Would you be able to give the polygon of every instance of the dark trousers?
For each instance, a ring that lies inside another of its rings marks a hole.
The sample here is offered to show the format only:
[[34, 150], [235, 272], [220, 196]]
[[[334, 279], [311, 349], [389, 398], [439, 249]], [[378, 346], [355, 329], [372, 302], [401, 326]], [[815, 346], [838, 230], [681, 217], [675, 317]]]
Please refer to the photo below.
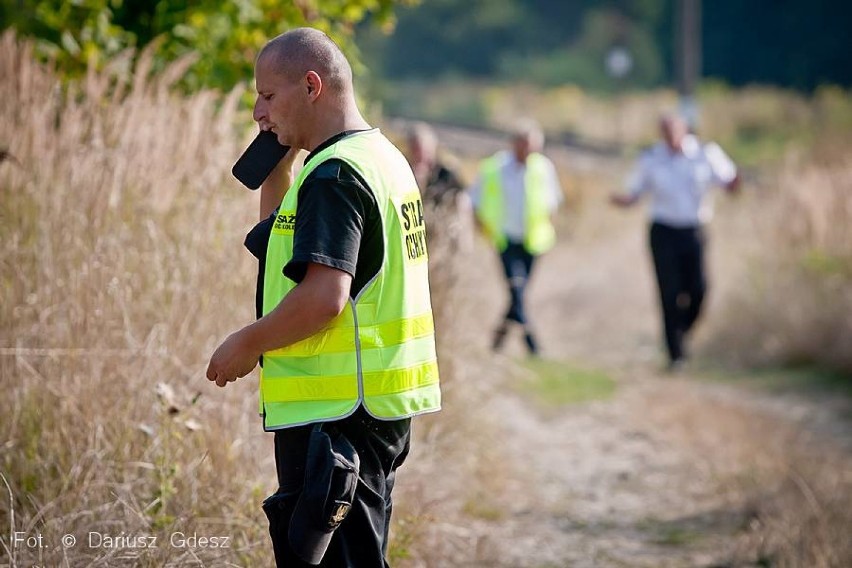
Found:
[[650, 230], [650, 247], [652, 252], [659, 292], [666, 346], [671, 361], [677, 361], [685, 356], [683, 342], [684, 336], [692, 327], [700, 315], [702, 303], [706, 292], [706, 282], [703, 263], [704, 235], [700, 227], [676, 228], [659, 223], [652, 223]]
[[505, 249], [501, 254], [501, 259], [510, 295], [510, 304], [505, 317], [505, 321], [514, 321], [523, 325], [528, 324], [524, 306], [524, 296], [530, 277], [535, 257], [526, 250], [523, 244], [510, 241]]
[[[360, 460], [359, 479], [352, 508], [335, 532], [320, 566], [329, 568], [348, 567], [380, 568], [388, 566], [386, 559], [392, 504], [391, 494], [395, 478], [395, 471], [404, 461], [409, 451], [410, 437], [410, 419], [384, 421], [373, 418], [361, 407], [350, 417], [327, 424], [346, 436], [357, 452]], [[275, 431], [275, 453], [279, 487], [278, 491], [263, 503], [270, 525], [270, 531], [277, 567], [300, 568], [311, 566], [297, 557], [289, 545], [288, 534], [291, 516], [303, 485], [309, 435], [313, 426], [309, 425]]]
[[502, 322], [495, 333], [492, 347], [496, 350], [501, 347], [506, 336], [509, 323], [513, 321], [519, 323], [524, 327], [525, 339], [530, 354], [538, 354], [538, 348], [527, 319], [524, 299], [527, 286], [530, 279], [535, 257], [526, 250], [522, 243], [509, 241], [506, 247], [501, 253], [501, 258], [510, 296], [510, 304]]

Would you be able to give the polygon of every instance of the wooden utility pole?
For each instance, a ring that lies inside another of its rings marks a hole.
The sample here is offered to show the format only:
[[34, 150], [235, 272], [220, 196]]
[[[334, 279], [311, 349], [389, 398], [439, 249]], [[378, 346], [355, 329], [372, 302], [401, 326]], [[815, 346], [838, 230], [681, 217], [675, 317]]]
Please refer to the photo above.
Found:
[[702, 56], [701, 47], [702, 39], [701, 16], [701, 0], [675, 0], [675, 7], [676, 36], [675, 41], [675, 55], [677, 87], [680, 98], [681, 111], [692, 127], [697, 126], [698, 114], [695, 98], [695, 90], [702, 71], [701, 66]]

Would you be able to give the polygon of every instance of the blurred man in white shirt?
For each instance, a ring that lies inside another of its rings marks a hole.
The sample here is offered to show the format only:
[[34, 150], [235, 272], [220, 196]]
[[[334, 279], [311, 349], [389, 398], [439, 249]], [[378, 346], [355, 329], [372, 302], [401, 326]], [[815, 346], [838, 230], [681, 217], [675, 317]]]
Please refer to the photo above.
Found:
[[650, 244], [659, 289], [665, 338], [671, 371], [679, 368], [685, 359], [684, 338], [698, 319], [707, 287], [703, 256], [705, 237], [701, 227], [712, 218], [712, 203], [709, 194], [714, 187], [722, 187], [732, 193], [739, 189], [739, 179], [735, 165], [716, 143], [703, 144], [689, 132], [686, 122], [678, 116], [665, 116], [659, 121], [662, 140], [641, 155], [627, 181], [627, 193], [612, 195], [611, 200], [617, 206], [630, 207], [647, 194], [650, 198]]

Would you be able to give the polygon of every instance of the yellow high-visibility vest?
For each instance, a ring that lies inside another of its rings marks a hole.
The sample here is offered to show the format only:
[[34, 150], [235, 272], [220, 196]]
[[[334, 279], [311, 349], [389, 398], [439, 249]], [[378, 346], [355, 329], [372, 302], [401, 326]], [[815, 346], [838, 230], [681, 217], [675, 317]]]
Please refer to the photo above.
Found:
[[440, 389], [428, 277], [426, 242], [421, 197], [413, 174], [405, 158], [377, 129], [348, 135], [312, 157], [297, 176], [279, 207], [268, 246], [264, 282], [263, 315], [272, 311], [297, 284], [283, 275], [282, 270], [293, 254], [293, 241], [299, 189], [306, 178], [320, 163], [333, 158], [345, 161], [360, 175], [374, 195], [380, 212], [384, 239], [383, 259], [379, 272], [326, 328], [304, 340], [289, 346], [264, 353], [260, 387], [260, 408], [266, 430], [275, 430], [313, 422], [333, 420], [347, 416], [362, 404], [372, 416], [382, 419], [395, 419], [440, 410]]
[[[532, 153], [527, 158], [524, 180], [525, 190], [524, 216], [525, 222], [524, 246], [528, 252], [535, 255], [540, 254], [552, 248], [555, 243], [555, 231], [550, 219], [551, 212], [547, 190], [548, 160], [540, 153]], [[502, 178], [500, 170], [502, 162], [498, 154], [483, 161], [481, 166], [482, 194], [477, 214], [487, 233], [501, 253], [507, 247], [507, 240], [503, 230], [503, 224], [505, 212], [505, 203]]]

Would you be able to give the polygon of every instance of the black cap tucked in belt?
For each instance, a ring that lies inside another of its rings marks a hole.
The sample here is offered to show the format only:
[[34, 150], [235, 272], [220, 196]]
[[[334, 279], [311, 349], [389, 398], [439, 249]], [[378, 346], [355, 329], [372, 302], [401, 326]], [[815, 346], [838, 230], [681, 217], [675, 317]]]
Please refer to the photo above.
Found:
[[359, 457], [349, 440], [338, 432], [323, 432], [319, 424], [311, 433], [308, 447], [304, 487], [292, 514], [288, 537], [293, 551], [303, 560], [315, 566], [320, 563], [329, 545], [334, 531], [345, 518], [352, 506], [358, 480], [360, 462]]

